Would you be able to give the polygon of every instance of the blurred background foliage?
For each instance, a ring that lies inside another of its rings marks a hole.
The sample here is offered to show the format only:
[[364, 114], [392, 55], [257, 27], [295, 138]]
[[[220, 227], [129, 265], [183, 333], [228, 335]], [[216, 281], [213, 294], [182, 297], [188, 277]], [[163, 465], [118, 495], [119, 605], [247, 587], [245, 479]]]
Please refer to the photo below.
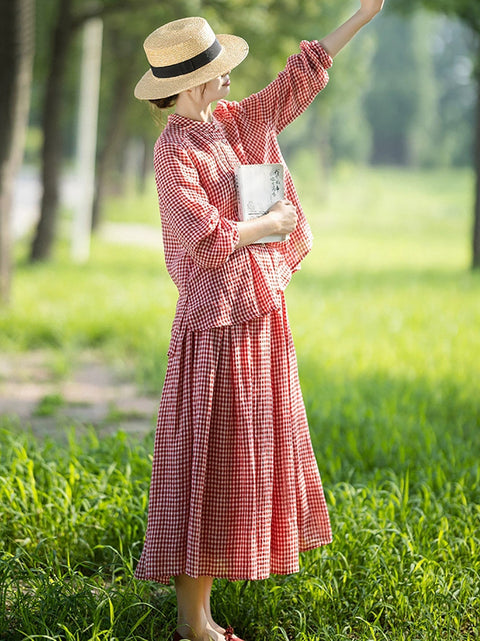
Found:
[[[406, 16], [396, 15], [388, 9], [339, 55], [331, 72], [333, 81], [311, 109], [283, 135], [283, 145], [287, 156], [307, 152], [315, 154], [328, 167], [340, 161], [419, 166], [466, 166], [472, 163], [472, 130], [474, 122], [475, 91], [472, 75], [475, 46], [474, 34], [457, 19], [420, 10]], [[191, 0], [172, 3], [143, 2], [105, 14], [99, 130], [99, 158], [112, 145], [114, 149], [106, 170], [110, 190], [117, 190], [124, 183], [122, 174], [132, 168], [127, 159], [133, 145], [146, 148], [149, 170], [152, 143], [159, 130], [144, 105], [133, 98], [133, 85], [148, 67], [142, 47], [144, 37], [161, 23], [186, 15], [203, 14], [218, 32], [234, 32], [250, 42], [250, 56], [234, 71], [231, 97], [236, 100], [263, 87], [282, 67], [287, 56], [297, 50], [299, 39], [321, 38], [351, 12], [356, 3], [316, 2], [309, 0], [203, 2]], [[52, 34], [60, 0], [44, 0], [36, 19], [37, 41], [27, 160], [34, 163], [39, 161], [44, 90], [48, 77]], [[81, 53], [77, 31], [72, 32], [62, 93], [63, 156], [66, 161], [74, 159], [77, 109], [78, 79]]]
[[[43, 187], [39, 222], [31, 242], [30, 261], [49, 260], [58, 232], [61, 174], [66, 171], [74, 172], [77, 139], [79, 81], [82, 52], [80, 33], [90, 18], [101, 17], [104, 23], [95, 192], [91, 228], [96, 229], [102, 220], [106, 198], [133, 191], [144, 193], [152, 168], [152, 147], [166, 114], [152, 116], [151, 109], [133, 98], [134, 85], [148, 67], [142, 44], [146, 35], [165, 22], [189, 15], [204, 15], [218, 33], [232, 32], [244, 37], [250, 44], [250, 56], [233, 72], [231, 98], [237, 100], [264, 87], [283, 67], [287, 56], [297, 51], [300, 39], [320, 39], [352, 14], [359, 3], [305, 0], [183, 0], [171, 3], [148, 0], [45, 0], [35, 8], [35, 51], [30, 116], [25, 157], [28, 164], [38, 167]], [[332, 81], [310, 109], [280, 136], [287, 163], [307, 162], [314, 167], [326, 193], [331, 171], [340, 164], [383, 165], [422, 169], [474, 167], [478, 178], [474, 209], [473, 266], [480, 266], [480, 150], [480, 122], [478, 69], [480, 24], [476, 0], [443, 0], [439, 5], [426, 0], [390, 0], [382, 13], [336, 58], [331, 73]]]

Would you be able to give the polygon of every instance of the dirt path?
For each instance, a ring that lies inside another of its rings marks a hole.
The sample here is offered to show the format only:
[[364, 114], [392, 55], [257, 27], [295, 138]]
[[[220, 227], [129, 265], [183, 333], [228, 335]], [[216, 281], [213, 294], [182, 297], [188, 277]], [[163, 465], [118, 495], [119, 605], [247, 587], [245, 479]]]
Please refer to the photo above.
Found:
[[31, 428], [38, 437], [48, 436], [61, 437], [68, 427], [75, 426], [77, 432], [81, 433], [93, 426], [99, 435], [111, 433], [121, 430], [142, 437], [154, 428], [159, 399], [142, 394], [126, 375], [115, 370], [100, 359], [98, 354], [88, 352], [82, 355], [79, 360], [70, 366], [65, 375], [64, 366], [59, 367], [54, 353], [40, 351], [27, 354], [1, 355], [0, 360], [0, 419], [6, 417], [23, 429]]

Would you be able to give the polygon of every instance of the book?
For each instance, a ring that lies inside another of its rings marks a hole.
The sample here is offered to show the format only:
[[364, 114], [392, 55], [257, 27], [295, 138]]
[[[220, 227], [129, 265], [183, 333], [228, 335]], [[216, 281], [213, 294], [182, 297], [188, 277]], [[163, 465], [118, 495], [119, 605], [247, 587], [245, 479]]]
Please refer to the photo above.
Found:
[[[266, 214], [272, 205], [284, 198], [284, 168], [281, 163], [273, 164], [240, 165], [235, 168], [235, 178], [240, 220], [245, 221], [254, 219]], [[281, 242], [287, 240], [287, 235], [275, 234], [258, 239], [255, 244], [274, 242]]]

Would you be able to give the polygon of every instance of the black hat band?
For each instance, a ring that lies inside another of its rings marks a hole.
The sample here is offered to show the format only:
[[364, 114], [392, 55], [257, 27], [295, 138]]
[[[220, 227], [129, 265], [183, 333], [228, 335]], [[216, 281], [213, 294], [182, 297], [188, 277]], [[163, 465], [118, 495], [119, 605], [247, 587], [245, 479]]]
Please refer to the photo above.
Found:
[[221, 52], [222, 47], [216, 38], [212, 45], [206, 50], [187, 60], [172, 65], [157, 67], [151, 66], [151, 69], [154, 76], [158, 78], [172, 78], [190, 73], [199, 69], [216, 59]]

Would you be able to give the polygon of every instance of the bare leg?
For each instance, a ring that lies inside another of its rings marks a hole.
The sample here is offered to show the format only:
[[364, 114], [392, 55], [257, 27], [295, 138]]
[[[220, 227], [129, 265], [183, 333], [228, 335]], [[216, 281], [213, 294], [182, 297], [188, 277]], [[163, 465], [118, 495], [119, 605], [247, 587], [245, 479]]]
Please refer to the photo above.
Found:
[[213, 583], [213, 577], [205, 576], [200, 578], [204, 579], [203, 580], [203, 600], [204, 610], [208, 623], [208, 628], [217, 632], [223, 635], [225, 629], [220, 626], [214, 621], [211, 613], [210, 600], [211, 591]]
[[223, 635], [218, 634], [215, 630], [210, 629], [204, 607], [204, 600], [205, 590], [204, 581], [205, 577], [200, 577], [195, 579], [186, 575], [180, 575], [175, 578], [175, 585], [177, 597], [178, 612], [177, 617], [177, 629], [180, 635], [187, 639], [198, 641], [222, 641]]

